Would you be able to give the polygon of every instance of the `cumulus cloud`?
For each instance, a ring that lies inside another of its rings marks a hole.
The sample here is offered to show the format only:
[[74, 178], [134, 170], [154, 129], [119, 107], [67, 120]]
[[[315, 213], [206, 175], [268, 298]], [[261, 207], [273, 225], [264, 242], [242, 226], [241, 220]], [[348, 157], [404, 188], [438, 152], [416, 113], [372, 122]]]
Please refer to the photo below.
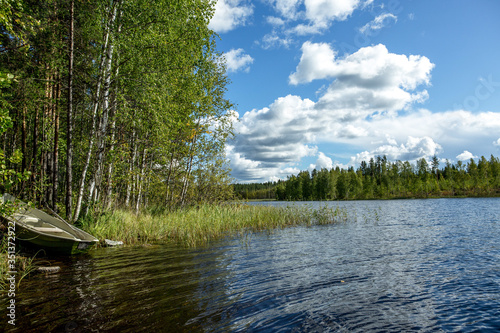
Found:
[[330, 23], [334, 21], [343, 21], [352, 14], [355, 9], [357, 9], [362, 2], [358, 0], [304, 0], [305, 10], [305, 16], [309, 23], [307, 24], [300, 24], [295, 28], [295, 32], [299, 34], [313, 34], [318, 33], [329, 27]]
[[337, 52], [328, 44], [322, 43], [305, 42], [302, 47], [302, 55], [295, 72], [290, 75], [289, 79], [291, 84], [307, 83], [317, 79], [336, 78], [348, 83], [353, 83], [371, 88], [379, 86], [395, 86], [407, 89], [413, 89], [423, 83], [428, 84], [430, 80], [430, 72], [434, 66], [429, 59], [423, 56], [413, 55], [408, 56], [389, 53], [385, 45], [379, 44], [375, 46], [365, 47], [352, 54], [340, 59], [336, 59]]
[[240, 70], [247, 72], [250, 70], [250, 64], [252, 64], [254, 60], [250, 55], [244, 53], [244, 49], [238, 48], [240, 49], [233, 49], [226, 53], [225, 56], [227, 67], [228, 72], [236, 72]]
[[315, 34], [320, 34], [328, 30], [333, 22], [346, 20], [357, 9], [363, 10], [373, 2], [373, 0], [267, 0], [274, 10], [276, 15], [268, 16], [266, 19], [267, 23], [272, 25], [273, 29], [272, 33], [266, 34], [262, 41], [257, 43], [266, 49], [272, 47], [283, 47], [288, 48], [296, 36], [305, 36]]
[[245, 24], [247, 19], [253, 14], [253, 8], [251, 5], [247, 5], [246, 1], [238, 0], [217, 0], [215, 7], [215, 12], [209, 24], [209, 28], [219, 33], [225, 33]]
[[365, 25], [359, 29], [360, 32], [364, 34], [369, 34], [373, 32], [381, 29], [386, 26], [389, 22], [396, 22], [398, 17], [394, 15], [389, 13], [386, 13], [379, 15], [376, 17], [370, 22]]
[[[234, 141], [234, 150], [240, 154], [236, 160], [260, 161], [259, 168], [281, 170], [290, 164], [296, 163], [306, 156], [313, 156], [317, 154], [316, 142], [353, 142], [382, 136], [378, 132], [370, 130], [369, 123], [389, 117], [385, 113], [400, 109], [425, 99], [426, 92], [414, 92], [418, 85], [429, 83], [431, 70], [433, 66], [427, 58], [418, 56], [406, 56], [389, 53], [384, 45], [379, 45], [362, 49], [355, 53], [341, 59], [336, 59], [336, 52], [327, 44], [305, 42], [302, 48], [303, 54], [296, 72], [290, 76], [290, 80], [297, 83], [308, 82], [321, 78], [333, 80], [332, 84], [322, 93], [317, 102], [291, 95], [279, 98], [267, 108], [246, 112], [235, 127], [238, 134]], [[419, 149], [425, 151], [439, 148], [437, 144], [432, 147], [432, 142], [421, 136], [417, 136], [418, 140], [410, 140], [402, 147], [395, 147], [401, 151], [397, 154], [394, 148], [382, 147], [374, 151], [402, 157], [417, 154]], [[318, 159], [315, 165], [330, 165], [331, 160], [323, 154]], [[233, 169], [242, 166], [234, 164]]]
[[[459, 147], [470, 146], [472, 141], [476, 147], [491, 147], [492, 139], [498, 136], [498, 128], [500, 128], [500, 113], [494, 112], [480, 112], [480, 113], [461, 110], [435, 113], [425, 109], [422, 109], [410, 112], [403, 115], [387, 117], [382, 117], [375, 119], [363, 121], [360, 125], [370, 133], [382, 133], [389, 134], [398, 141], [409, 136], [419, 137], [423, 135], [427, 135], [438, 141], [442, 145]], [[462, 150], [455, 153], [459, 154]]]
[[302, 83], [307, 83], [319, 79], [323, 79], [332, 76], [335, 70], [335, 60], [336, 52], [331, 48], [329, 44], [323, 43], [313, 43], [308, 41], [303, 44], [301, 49], [302, 53], [300, 61], [296, 69], [296, 72], [291, 74], [289, 78], [290, 83], [296, 85]]
[[275, 181], [286, 178], [287, 176], [299, 173], [300, 169], [293, 167], [287, 167], [285, 163], [270, 164], [265, 162], [255, 161], [245, 158], [242, 154], [236, 151], [235, 146], [231, 145], [226, 145], [226, 156], [229, 160], [232, 171], [232, 176], [238, 180], [238, 182], [245, 183], [268, 181]]
[[427, 99], [428, 95], [427, 90], [413, 91], [420, 85], [426, 85], [430, 83], [430, 73], [434, 66], [427, 57], [415, 55], [408, 56], [390, 53], [383, 44], [362, 48], [354, 53], [342, 58], [337, 58], [337, 53], [329, 44], [305, 42], [302, 47], [302, 55], [295, 72], [289, 76], [290, 83], [295, 85], [321, 79], [335, 79], [318, 102], [316, 108], [326, 110], [336, 110], [340, 118], [345, 117], [344, 121], [349, 121], [356, 117], [364, 117], [376, 111], [390, 111], [401, 110], [413, 103], [421, 103]]
[[363, 9], [373, 2], [373, 0], [283, 0], [271, 0], [270, 2], [273, 6], [275, 10], [285, 21], [297, 24], [286, 31], [289, 33], [294, 33], [300, 35], [318, 34], [329, 28], [332, 22], [346, 20], [356, 9]]
[[419, 138], [409, 136], [405, 144], [398, 145], [396, 141], [393, 139], [388, 140], [388, 144], [382, 145], [371, 151], [365, 151], [356, 155], [357, 156], [351, 158], [351, 164], [358, 164], [364, 161], [369, 161], [369, 159], [378, 156], [387, 156], [388, 159], [394, 161], [398, 160], [407, 161], [414, 161], [421, 158], [425, 158], [427, 159], [437, 154], [441, 151], [442, 147], [431, 138], [427, 136]]
[[457, 156], [456, 155], [457, 160], [463, 161], [470, 160], [472, 158], [477, 158], [477, 156], [475, 156], [470, 152], [466, 150], [465, 151]]
[[493, 142], [493, 145], [496, 146], [500, 147], [500, 137], [499, 139]]
[[305, 0], [306, 13], [306, 17], [311, 21], [322, 21], [345, 20], [359, 5], [362, 2], [358, 0]]
[[286, 19], [291, 20], [293, 20], [297, 18], [298, 14], [298, 10], [299, 6], [302, 2], [302, 0], [272, 0], [271, 2], [273, 5], [275, 9], [280, 15]]
[[325, 153], [319, 152], [318, 157], [315, 164], [311, 164], [309, 167], [309, 171], [311, 171], [315, 169], [317, 170], [326, 169], [331, 169], [333, 166], [333, 160], [324, 154]]
[[[335, 111], [329, 114], [316, 109], [317, 102], [303, 100], [296, 96], [286, 96], [287, 106], [281, 101], [281, 111], [290, 113], [289, 118], [278, 114], [277, 105], [272, 105], [259, 111], [255, 110], [240, 119], [239, 128], [245, 130], [242, 142], [239, 134], [236, 138], [240, 141], [235, 144], [235, 150], [251, 161], [261, 161], [260, 166], [264, 172], [262, 180], [270, 179], [267, 175], [284, 175], [283, 171], [290, 163], [294, 165], [306, 156], [319, 156], [314, 144], [329, 143], [365, 147], [365, 150], [351, 157], [349, 165], [358, 165], [363, 160], [367, 161], [372, 157], [386, 155], [389, 160], [413, 161], [423, 157], [427, 159], [444, 152], [461, 160], [468, 160], [477, 156], [463, 150], [463, 146], [471, 146], [472, 142], [477, 155], [489, 155], [487, 149], [481, 152], [481, 147], [491, 147], [492, 142], [499, 145], [498, 132], [500, 125], [500, 113], [489, 112], [475, 113], [468, 111], [448, 111], [440, 113], [433, 113], [424, 109], [408, 112], [402, 115], [390, 115], [357, 119], [344, 123], [335, 120]], [[266, 148], [266, 156], [262, 155], [262, 148]], [[287, 128], [288, 124], [294, 124], [294, 128]], [[266, 126], [260, 131], [257, 126]], [[297, 116], [297, 122], [291, 121]], [[257, 167], [254, 176], [258, 176]], [[269, 116], [269, 112], [273, 113], [274, 117]], [[289, 145], [284, 144], [290, 140]]]
[[232, 148], [228, 157], [231, 161], [231, 167], [233, 171], [233, 176], [241, 180], [270, 179], [271, 175], [281, 175], [285, 178], [293, 168], [293, 164], [297, 163], [306, 156], [315, 156], [317, 152], [317, 147], [311, 144], [314, 140], [315, 128], [313, 110], [314, 103], [307, 99], [302, 100], [300, 97], [289, 95], [278, 99], [268, 107], [258, 110], [253, 110], [246, 113], [241, 117], [239, 122], [234, 125], [237, 134], [235, 138], [230, 144]]
[[[445, 153], [458, 159], [469, 159], [475, 155], [463, 151], [463, 147], [473, 147], [476, 154], [490, 154], [482, 151], [480, 147], [500, 146], [498, 131], [500, 127], [500, 112], [472, 112], [464, 110], [457, 110], [434, 113], [428, 110], [409, 108], [426, 99], [427, 92], [419, 87], [430, 84], [430, 73], [434, 65], [426, 57], [392, 54], [382, 45], [371, 46], [337, 60], [334, 50], [327, 44], [305, 43], [303, 55], [295, 73], [297, 82], [308, 82], [322, 78], [331, 81], [329, 87], [321, 92], [316, 101], [292, 95], [278, 98], [267, 107], [246, 112], [235, 126], [236, 137], [231, 145], [233, 175], [240, 180], [264, 181], [278, 177], [286, 177], [287, 171], [296, 170], [299, 162], [306, 157], [316, 156], [316, 161], [311, 167], [330, 166], [331, 158], [318, 151], [317, 144], [326, 143], [363, 147], [358, 154], [351, 158], [351, 166], [378, 155], [385, 155], [391, 160], [415, 160]], [[310, 59], [323, 59], [322, 65], [316, 63]], [[406, 112], [398, 112], [405, 107]]]
[[302, 157], [314, 155], [317, 148], [307, 145], [314, 140], [314, 122], [313, 109], [314, 103], [308, 99], [302, 100], [300, 97], [289, 95], [278, 99], [270, 107], [259, 110], [253, 110], [244, 114], [239, 123], [235, 124], [235, 129], [239, 134], [235, 139], [235, 143], [240, 151], [244, 151], [246, 158], [260, 161], [266, 164], [298, 162]]

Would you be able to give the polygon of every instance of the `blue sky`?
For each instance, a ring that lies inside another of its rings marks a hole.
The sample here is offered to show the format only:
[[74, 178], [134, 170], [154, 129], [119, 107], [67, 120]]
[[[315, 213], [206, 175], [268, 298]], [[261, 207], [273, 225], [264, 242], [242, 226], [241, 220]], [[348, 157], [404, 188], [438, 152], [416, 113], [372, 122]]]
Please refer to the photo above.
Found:
[[302, 170], [354, 166], [377, 155], [386, 155], [390, 161], [437, 157], [453, 162], [491, 155], [500, 156], [500, 21], [500, 0], [461, 1], [397, 0], [218, 0], [210, 27], [219, 34], [218, 48], [225, 54], [230, 80], [227, 96], [235, 105], [235, 139], [229, 142], [226, 152], [231, 164], [232, 175], [237, 182], [260, 182], [283, 179]]

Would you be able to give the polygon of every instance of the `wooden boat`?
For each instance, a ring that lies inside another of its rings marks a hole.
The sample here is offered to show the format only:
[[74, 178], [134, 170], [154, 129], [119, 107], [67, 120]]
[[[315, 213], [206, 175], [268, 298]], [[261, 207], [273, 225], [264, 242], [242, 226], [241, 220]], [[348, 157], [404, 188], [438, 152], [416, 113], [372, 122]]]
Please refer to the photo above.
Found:
[[[12, 216], [4, 218], [9, 221], [15, 222], [16, 239], [33, 247], [39, 248], [48, 252], [66, 254], [75, 254], [85, 252], [99, 241], [91, 235], [59, 218], [54, 217], [40, 210], [30, 207], [26, 204], [16, 199], [16, 204], [20, 207]], [[15, 198], [8, 194], [4, 194], [3, 201], [9, 201], [13, 202]]]

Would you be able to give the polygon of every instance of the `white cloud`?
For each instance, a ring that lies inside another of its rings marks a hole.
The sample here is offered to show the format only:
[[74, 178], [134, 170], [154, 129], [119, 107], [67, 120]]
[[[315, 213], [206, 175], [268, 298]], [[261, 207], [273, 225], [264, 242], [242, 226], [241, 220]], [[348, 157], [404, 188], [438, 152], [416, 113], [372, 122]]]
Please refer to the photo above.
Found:
[[388, 159], [394, 161], [398, 160], [407, 161], [414, 161], [421, 158], [429, 159], [431, 157], [438, 154], [441, 151], [442, 147], [431, 138], [426, 136], [419, 138], [409, 136], [407, 139], [406, 144], [397, 145], [396, 141], [391, 139], [388, 144], [380, 146], [371, 151], [366, 151], [358, 154], [354, 157], [351, 158], [351, 164], [358, 164], [363, 161], [368, 161], [376, 156], [387, 156]]
[[250, 55], [244, 53], [244, 49], [238, 48], [240, 49], [233, 49], [226, 53], [225, 56], [227, 67], [228, 72], [236, 72], [240, 70], [247, 72], [250, 70], [250, 64], [252, 64], [254, 60]]
[[[500, 113], [494, 112], [487, 112], [473, 113], [469, 111], [449, 111], [434, 113], [424, 109], [420, 109], [403, 115], [386, 117], [370, 120], [364, 120], [358, 125], [364, 128], [372, 135], [380, 136], [389, 134], [399, 142], [409, 136], [420, 137], [425, 135], [429, 136], [438, 141], [441, 145], [451, 147], [470, 147], [472, 142], [477, 149], [480, 147], [491, 147], [492, 140], [498, 136], [498, 128], [500, 128]], [[460, 150], [452, 153], [458, 155], [464, 150]]]
[[396, 22], [398, 17], [394, 15], [389, 13], [385, 13], [380, 15], [376, 17], [370, 22], [365, 25], [359, 29], [360, 32], [364, 34], [369, 34], [373, 31], [379, 30], [386, 26], [388, 22], [392, 21]]
[[270, 107], [259, 110], [253, 110], [246, 113], [241, 118], [239, 123], [235, 124], [235, 129], [238, 134], [235, 140], [235, 143], [239, 151], [243, 151], [246, 158], [261, 161], [265, 164], [275, 164], [297, 162], [303, 157], [316, 154], [316, 148], [306, 144], [314, 141], [314, 131], [309, 130], [314, 126], [313, 122], [315, 117], [312, 115], [314, 103], [307, 99], [303, 100], [296, 96], [289, 95], [285, 97], [277, 99]]
[[[317, 154], [316, 142], [365, 142], [371, 138], [383, 139], [386, 135], [370, 129], [370, 123], [389, 117], [385, 112], [398, 110], [425, 98], [426, 92], [408, 92], [421, 84], [427, 84], [430, 79], [430, 71], [433, 66], [427, 58], [392, 54], [382, 45], [361, 49], [357, 52], [342, 59], [335, 59], [335, 51], [327, 44], [306, 43], [303, 46], [303, 54], [295, 74], [290, 77], [297, 82], [308, 82], [317, 78], [336, 79], [316, 102], [290, 95], [278, 99], [267, 108], [246, 112], [235, 126], [237, 136], [234, 143], [234, 149], [242, 155], [237, 157], [237, 162], [243, 159], [262, 162], [258, 167], [267, 170], [280, 170], [291, 163], [298, 163], [303, 157]], [[432, 142], [426, 139], [421, 139], [416, 141], [408, 141], [404, 148], [408, 156], [422, 148], [425, 152], [432, 149]], [[326, 155], [321, 155], [316, 164], [329, 165]], [[383, 147], [378, 150], [382, 155], [385, 148], [391, 154], [391, 147]], [[392, 150], [392, 155], [403, 156], [404, 151], [397, 154]], [[399, 139], [394, 134], [394, 141]], [[237, 168], [242, 165], [233, 165]]]
[[315, 170], [313, 169], [320, 170], [324, 168], [329, 169], [331, 169], [333, 167], [333, 163], [332, 159], [326, 156], [323, 152], [319, 152], [318, 159], [317, 159], [315, 164], [311, 164], [309, 167], [309, 171]]
[[275, 10], [286, 19], [289, 20], [293, 20], [297, 18], [299, 5], [301, 4], [303, 0], [272, 0], [271, 2], [274, 6]]
[[287, 22], [299, 22], [296, 26], [287, 30], [288, 33], [294, 33], [298, 35], [302, 35], [319, 34], [329, 28], [332, 22], [345, 20], [356, 10], [360, 8], [364, 9], [374, 1], [372, 0], [281, 0], [269, 0], [278, 14]]
[[269, 16], [266, 18], [266, 22], [273, 26], [283, 26], [285, 23], [283, 19], [278, 17], [273, 16]]
[[229, 160], [232, 171], [232, 176], [240, 182], [246, 183], [251, 182], [276, 181], [279, 179], [285, 179], [287, 176], [299, 173], [300, 169], [293, 167], [289, 167], [284, 163], [279, 163], [271, 164], [264, 162], [251, 160], [246, 158], [240, 153], [235, 151], [235, 146], [231, 145], [226, 145], [226, 156]]
[[305, 0], [304, 2], [306, 9], [305, 13], [306, 17], [309, 21], [320, 25], [324, 25], [328, 22], [336, 20], [344, 20], [359, 6], [360, 2], [359, 0]]
[[322, 22], [316, 22], [316, 24], [300, 24], [293, 28], [288, 31], [290, 32], [300, 36], [304, 36], [314, 34], [318, 34], [327, 27], [326, 25], [321, 23]]
[[302, 47], [302, 55], [295, 72], [290, 75], [289, 80], [291, 84], [307, 83], [319, 79], [335, 79], [318, 102], [316, 106], [317, 109], [334, 111], [340, 121], [351, 121], [356, 118], [363, 118], [375, 112], [391, 112], [403, 109], [414, 103], [421, 103], [427, 99], [428, 95], [427, 90], [413, 91], [420, 85], [426, 85], [430, 83], [430, 72], [434, 66], [427, 57], [411, 55], [409, 56], [390, 53], [383, 44], [362, 48], [352, 54], [342, 58], [336, 59], [337, 53], [329, 44], [305, 42]]
[[268, 49], [274, 47], [278, 47], [282, 46], [288, 49], [293, 42], [294, 42], [292, 38], [286, 37], [280, 37], [277, 33], [273, 31], [274, 32], [265, 35], [262, 40], [262, 43], [257, 43], [260, 44], [264, 49]]
[[[290, 164], [295, 165], [305, 156], [313, 156], [319, 154], [313, 145], [321, 143], [329, 143], [365, 147], [366, 150], [351, 157], [350, 165], [358, 164], [363, 160], [367, 161], [372, 157], [385, 155], [391, 160], [413, 161], [423, 157], [429, 159], [435, 155], [440, 155], [444, 152], [459, 159], [467, 160], [476, 156], [463, 151], [463, 147], [472, 147], [477, 155], [490, 155], [486, 147], [491, 147], [492, 142], [499, 145], [498, 132], [500, 125], [500, 113], [488, 112], [474, 113], [467, 111], [450, 111], [434, 113], [424, 109], [407, 112], [401, 115], [383, 115], [361, 119], [354, 117], [344, 122], [336, 121], [338, 110], [317, 110], [314, 101], [300, 99], [298, 96], [288, 96], [278, 100], [268, 108], [252, 111], [245, 114], [237, 125], [237, 129], [245, 129], [242, 139], [239, 134], [234, 148], [249, 160], [262, 162], [261, 167], [265, 174], [272, 175], [271, 168], [276, 171], [275, 175]], [[260, 180], [266, 180], [270, 177], [264, 176]], [[356, 128], [360, 131], [356, 136]], [[259, 130], [259, 125], [265, 128]]]
[[[364, 9], [370, 5], [375, 1], [373, 0], [366, 0], [363, 4], [361, 8]], [[383, 5], [382, 6], [383, 8]]]
[[470, 160], [472, 158], [477, 158], [477, 156], [475, 156], [471, 153], [469, 151], [465, 150], [465, 151], [457, 156], [456, 155], [457, 160], [463, 161]]
[[410, 56], [389, 53], [384, 44], [361, 48], [356, 52], [341, 59], [335, 59], [337, 54], [329, 44], [305, 42], [302, 47], [302, 55], [295, 73], [291, 74], [289, 78], [291, 84], [307, 83], [317, 79], [332, 78], [343, 79], [348, 82], [354, 80], [359, 84], [363, 83], [368, 86], [389, 85], [401, 87], [407, 89], [413, 89], [423, 83], [428, 84], [430, 80], [430, 72], [434, 66], [429, 59], [423, 56], [410, 55]]
[[327, 43], [313, 43], [308, 41], [303, 44], [301, 49], [302, 51], [302, 55], [299, 63], [296, 69], [296, 72], [290, 75], [289, 79], [290, 83], [296, 85], [300, 83], [307, 83], [317, 79], [323, 79], [333, 75], [332, 74], [335, 70], [335, 59], [336, 53]]
[[365, 137], [369, 134], [368, 133], [363, 127], [355, 126], [351, 124], [341, 126], [340, 130], [335, 131], [334, 133], [335, 133], [337, 137], [350, 138], [354, 138]]
[[[485, 147], [491, 148], [492, 143], [499, 146], [500, 112], [474, 112], [459, 110], [434, 113], [424, 109], [414, 109], [410, 107], [424, 100], [428, 96], [425, 90], [419, 91], [421, 85], [430, 84], [430, 73], [434, 65], [426, 57], [401, 55], [389, 53], [383, 45], [368, 47], [337, 60], [335, 51], [327, 44], [304, 43], [304, 51], [295, 75], [296, 82], [308, 82], [320, 78], [333, 80], [328, 88], [321, 91], [316, 101], [291, 95], [279, 98], [267, 107], [246, 112], [235, 125], [236, 139], [232, 142], [234, 162], [232, 161], [233, 175], [240, 180], [264, 181], [288, 175], [287, 170], [296, 170], [302, 158], [316, 156], [317, 160], [311, 167], [330, 165], [331, 159], [317, 149], [317, 145], [325, 143], [363, 147], [363, 151], [351, 158], [351, 165], [378, 155], [385, 155], [391, 160], [415, 160], [423, 157], [427, 159], [444, 152], [449, 156], [468, 159], [473, 155], [463, 151], [464, 147], [480, 155], [490, 155]], [[315, 63], [319, 58], [323, 64]], [[349, 159], [345, 154], [342, 158]], [[399, 111], [406, 108], [404, 113]]]
[[397, 141], [391, 136], [387, 134], [386, 133], [386, 138], [387, 142], [391, 145], [397, 145]]
[[304, 4], [305, 8], [304, 17], [307, 23], [302, 23], [291, 29], [289, 31], [302, 36], [304, 35], [318, 34], [327, 29], [333, 21], [342, 21], [348, 18], [361, 3], [359, 0], [304, 0]]
[[215, 12], [209, 24], [209, 28], [219, 33], [224, 33], [233, 30], [239, 26], [245, 25], [246, 21], [253, 13], [253, 6], [244, 4], [247, 1], [237, 0], [217, 0], [215, 7]]

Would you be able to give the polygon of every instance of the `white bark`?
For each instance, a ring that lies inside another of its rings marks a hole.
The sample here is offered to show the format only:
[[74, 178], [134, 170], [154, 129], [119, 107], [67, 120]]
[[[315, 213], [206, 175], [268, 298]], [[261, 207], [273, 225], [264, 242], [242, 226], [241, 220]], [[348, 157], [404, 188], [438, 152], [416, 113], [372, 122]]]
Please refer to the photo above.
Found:
[[[81, 211], [83, 197], [85, 185], [86, 176], [89, 167], [95, 141], [96, 128], [101, 95], [102, 77], [106, 78], [111, 65], [111, 59], [109, 59], [110, 54], [112, 57], [112, 47], [110, 47], [112, 40], [113, 27], [116, 19], [117, 5], [115, 2], [105, 31], [103, 49], [103, 54], [101, 55], [100, 72], [97, 82], [97, 84], [94, 103], [92, 111], [92, 127], [90, 137], [89, 146], [79, 186], [79, 190], [77, 202], [73, 219], [73, 222], [77, 220]], [[91, 197], [94, 191], [95, 183], [91, 183], [89, 191]]]
[[142, 191], [144, 179], [145, 170], [146, 166], [146, 156], [147, 150], [148, 149], [144, 148], [143, 152], [141, 169], [140, 176], [138, 180], [138, 192], [135, 211], [136, 209], [136, 216], [139, 212], [141, 199], [142, 195]]

